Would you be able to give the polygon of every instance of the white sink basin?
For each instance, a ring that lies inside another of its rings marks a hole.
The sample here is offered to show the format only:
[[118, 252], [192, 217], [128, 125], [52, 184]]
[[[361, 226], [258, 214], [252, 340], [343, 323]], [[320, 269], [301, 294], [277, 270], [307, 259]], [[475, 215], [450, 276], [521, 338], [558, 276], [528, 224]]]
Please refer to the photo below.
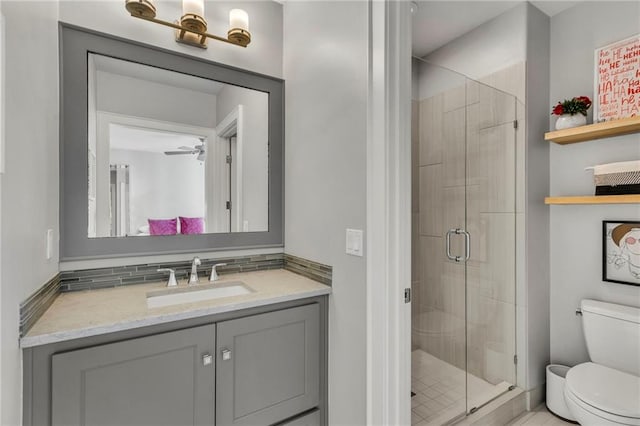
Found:
[[216, 283], [196, 285], [189, 287], [171, 288], [153, 291], [147, 293], [147, 304], [148, 308], [155, 308], [187, 303], [191, 303], [228, 297], [243, 295], [252, 293], [255, 291], [238, 280], [232, 282]]

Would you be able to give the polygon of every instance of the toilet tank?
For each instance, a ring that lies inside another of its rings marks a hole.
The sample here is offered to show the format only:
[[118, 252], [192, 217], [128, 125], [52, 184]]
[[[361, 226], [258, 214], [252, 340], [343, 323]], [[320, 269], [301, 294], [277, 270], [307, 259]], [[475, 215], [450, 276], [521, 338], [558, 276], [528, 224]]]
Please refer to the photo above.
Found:
[[640, 308], [633, 307], [591, 300], [583, 300], [581, 304], [583, 327], [588, 352], [592, 362], [606, 366], [635, 375], [640, 377]]

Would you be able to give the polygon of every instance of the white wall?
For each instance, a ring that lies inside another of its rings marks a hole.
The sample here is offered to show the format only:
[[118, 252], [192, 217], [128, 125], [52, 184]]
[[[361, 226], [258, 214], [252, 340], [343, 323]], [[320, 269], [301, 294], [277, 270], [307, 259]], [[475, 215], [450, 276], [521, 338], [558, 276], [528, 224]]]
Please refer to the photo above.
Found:
[[268, 125], [268, 97], [266, 93], [229, 85], [225, 85], [218, 94], [217, 98], [218, 124], [227, 117], [230, 112], [239, 105], [243, 106], [243, 120], [244, 124], [243, 135], [242, 162], [242, 205], [243, 219], [249, 222], [249, 231], [268, 231]]
[[[18, 344], [19, 303], [56, 274], [58, 257], [56, 244], [58, 227], [58, 64], [57, 33], [58, 5], [54, 2], [20, 2], [4, 1], [1, 12], [5, 15], [5, 73], [6, 82], [4, 95], [6, 107], [6, 173], [1, 176], [2, 262], [0, 270], [2, 312], [0, 335], [1, 360], [0, 371], [2, 378], [0, 385], [2, 395], [0, 424], [9, 426], [21, 424], [21, 355]], [[45, 260], [45, 235], [47, 229], [53, 229], [55, 237], [53, 259]]]
[[285, 244], [286, 252], [333, 266], [333, 294], [330, 298], [329, 327], [329, 425], [366, 425], [366, 259], [345, 255], [345, 228], [365, 229], [366, 220], [366, 170], [368, 7], [366, 2], [356, 1], [334, 2], [329, 6], [323, 1], [284, 2], [284, 77], [287, 82], [286, 99]]
[[187, 89], [107, 72], [97, 71], [97, 77], [96, 104], [97, 110], [131, 116], [209, 128], [214, 128], [216, 124], [216, 95]]
[[147, 219], [164, 219], [182, 217], [205, 217], [205, 209], [204, 163], [196, 160], [193, 155], [167, 156], [161, 153], [125, 150], [111, 150], [110, 164], [124, 164], [129, 165], [130, 216], [130, 235], [137, 235], [138, 228], [148, 224]]
[[[241, 8], [248, 12], [250, 19], [251, 44], [245, 49], [225, 43], [209, 41], [209, 46], [206, 50], [176, 43], [174, 33], [170, 28], [132, 18], [126, 10], [122, 1], [64, 0], [60, 2], [60, 20], [65, 22], [149, 44], [171, 50], [225, 64], [277, 77], [282, 77], [282, 7], [279, 3], [270, 1], [221, 1], [209, 0], [205, 1], [205, 14], [208, 24], [208, 33], [225, 36], [228, 29], [228, 11], [233, 8]], [[156, 1], [157, 18], [170, 21], [178, 20], [182, 13], [182, 1], [178, 0]]]
[[[602, 220], [627, 220], [640, 218], [640, 208], [636, 205], [611, 205], [591, 206], [551, 206], [551, 361], [573, 365], [588, 360], [580, 319], [573, 314], [581, 299], [589, 298], [640, 307], [640, 287], [601, 281], [601, 232]], [[551, 103], [574, 96], [587, 95], [593, 99], [594, 65], [594, 49], [640, 32], [640, 2], [584, 2], [551, 18]], [[584, 167], [596, 164], [640, 158], [640, 135], [636, 134], [564, 146], [551, 143], [551, 194], [556, 195], [573, 195], [594, 194], [592, 176], [584, 171]], [[585, 22], [593, 23], [585, 33], [584, 26]], [[548, 124], [552, 129], [554, 119], [550, 119]]]
[[426, 56], [425, 59], [433, 63], [465, 75], [473, 79], [478, 79], [526, 59], [526, 24], [527, 4], [522, 4], [513, 8], [449, 43]]
[[524, 154], [524, 203], [525, 251], [524, 270], [526, 287], [524, 293], [518, 287], [517, 292], [524, 296], [523, 302], [519, 294], [518, 309], [518, 330], [526, 329], [525, 351], [526, 355], [525, 376], [526, 390], [538, 390], [528, 395], [531, 409], [543, 400], [545, 378], [545, 368], [549, 360], [549, 293], [550, 289], [549, 268], [549, 208], [542, 202], [549, 192], [549, 143], [543, 140], [549, 105], [549, 17], [533, 6], [527, 3], [526, 29], [527, 33], [526, 86], [526, 105], [523, 118], [519, 125], [526, 133]]

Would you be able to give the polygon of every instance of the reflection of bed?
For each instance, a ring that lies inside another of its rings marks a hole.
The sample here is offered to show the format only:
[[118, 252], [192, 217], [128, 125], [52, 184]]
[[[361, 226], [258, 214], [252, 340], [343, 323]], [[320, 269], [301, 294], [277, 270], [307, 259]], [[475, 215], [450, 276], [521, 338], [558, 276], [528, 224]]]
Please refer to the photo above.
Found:
[[194, 234], [200, 234], [205, 233], [205, 221], [203, 217], [188, 217], [178, 216], [178, 218], [166, 219], [147, 219], [148, 224], [139, 227], [135, 236], [166, 235], [177, 235], [181, 234], [185, 235]]

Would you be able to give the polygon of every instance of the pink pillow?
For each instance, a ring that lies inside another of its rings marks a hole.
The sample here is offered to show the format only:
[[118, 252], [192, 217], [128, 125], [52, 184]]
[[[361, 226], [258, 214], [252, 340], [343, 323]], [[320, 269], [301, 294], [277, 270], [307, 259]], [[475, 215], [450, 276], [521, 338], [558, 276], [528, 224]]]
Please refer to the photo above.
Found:
[[177, 218], [171, 219], [148, 219], [150, 235], [177, 235]]
[[204, 231], [204, 218], [200, 217], [191, 218], [179, 216], [180, 224], [181, 234], [202, 234]]

